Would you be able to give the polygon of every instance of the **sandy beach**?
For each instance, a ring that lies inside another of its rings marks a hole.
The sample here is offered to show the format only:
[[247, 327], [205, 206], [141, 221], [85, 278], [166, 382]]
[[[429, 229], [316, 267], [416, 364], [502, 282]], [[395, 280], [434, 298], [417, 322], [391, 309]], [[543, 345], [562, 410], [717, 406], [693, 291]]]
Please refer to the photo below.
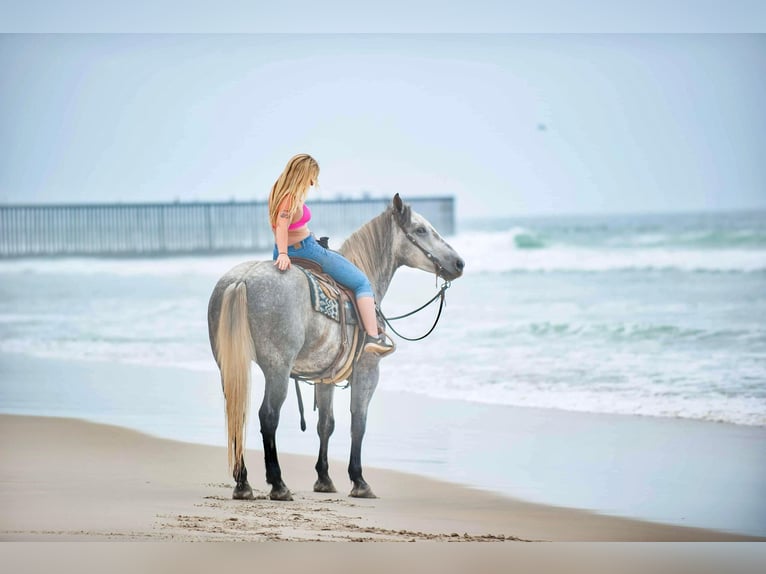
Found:
[[0, 508], [0, 539], [15, 540], [324, 541], [706, 541], [758, 540], [748, 537], [701, 529], [664, 525], [530, 503], [405, 473], [369, 468], [365, 474], [380, 498], [373, 500], [350, 499], [338, 479], [339, 494], [313, 494], [313, 458], [295, 455], [281, 455], [284, 475], [289, 477], [295, 500], [289, 503], [268, 501], [266, 485], [259, 477], [262, 471], [260, 451], [249, 450], [256, 501], [232, 501], [223, 448], [160, 439], [127, 429], [63, 418], [2, 415], [0, 419]]

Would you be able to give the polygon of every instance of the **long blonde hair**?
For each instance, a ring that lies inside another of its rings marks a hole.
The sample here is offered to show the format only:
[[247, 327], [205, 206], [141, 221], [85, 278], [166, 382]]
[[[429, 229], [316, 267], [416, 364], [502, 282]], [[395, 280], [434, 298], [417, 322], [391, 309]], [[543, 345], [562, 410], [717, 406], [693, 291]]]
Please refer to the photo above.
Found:
[[319, 172], [319, 166], [315, 159], [307, 154], [297, 154], [288, 161], [287, 165], [274, 184], [269, 196], [269, 217], [272, 227], [276, 227], [279, 207], [285, 198], [289, 196], [291, 200], [289, 211], [289, 216], [291, 220], [299, 206], [303, 204], [312, 182], [317, 183]]

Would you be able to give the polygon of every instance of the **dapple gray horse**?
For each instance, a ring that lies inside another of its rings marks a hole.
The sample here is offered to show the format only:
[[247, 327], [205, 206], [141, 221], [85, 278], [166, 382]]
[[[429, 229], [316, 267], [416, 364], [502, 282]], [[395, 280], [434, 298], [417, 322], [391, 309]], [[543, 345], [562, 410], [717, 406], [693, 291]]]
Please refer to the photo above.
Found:
[[[314, 311], [311, 305], [308, 282], [304, 274], [294, 268], [281, 273], [270, 261], [251, 261], [236, 266], [219, 280], [210, 298], [208, 313], [209, 334], [214, 356], [219, 367], [226, 404], [229, 462], [236, 484], [233, 494], [234, 499], [253, 499], [244, 459], [245, 433], [249, 401], [251, 361], [258, 363], [265, 377], [264, 397], [259, 411], [267, 481], [271, 486], [270, 499], [291, 500], [292, 496], [282, 479], [275, 439], [281, 408], [286, 397], [291, 372], [305, 373], [320, 372], [330, 364], [340, 350], [342, 334], [338, 323]], [[462, 276], [464, 262], [423, 217], [413, 211], [397, 194], [384, 212], [363, 226], [344, 242], [339, 251], [365, 273], [370, 280], [378, 304], [382, 300], [398, 267], [403, 265], [435, 273], [446, 281]], [[378, 383], [380, 357], [363, 352], [350, 377], [352, 443], [348, 470], [353, 486], [350, 496], [374, 498], [373, 492], [362, 476], [361, 447], [366, 425], [368, 405]], [[334, 429], [333, 401], [334, 385], [326, 384], [316, 386], [320, 447], [316, 470], [319, 477], [313, 487], [316, 492], [337, 492], [328, 473], [328, 441]]]

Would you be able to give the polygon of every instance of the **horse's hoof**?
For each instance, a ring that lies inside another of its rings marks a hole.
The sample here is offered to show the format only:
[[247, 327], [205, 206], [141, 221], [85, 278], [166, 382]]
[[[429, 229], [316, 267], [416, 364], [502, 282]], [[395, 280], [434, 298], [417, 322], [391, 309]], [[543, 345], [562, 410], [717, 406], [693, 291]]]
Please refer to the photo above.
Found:
[[367, 484], [360, 486], [354, 486], [354, 487], [349, 495], [350, 497], [359, 498], [364, 498], [373, 499], [378, 498]]
[[233, 492], [232, 498], [236, 500], [253, 500], [254, 497], [252, 489], [248, 483], [243, 484], [245, 485], [237, 485]]
[[287, 487], [284, 486], [279, 489], [274, 488], [270, 493], [270, 500], [287, 501], [292, 501], [293, 499], [292, 495], [290, 491]]
[[336, 493], [337, 490], [333, 483], [331, 479], [323, 480], [317, 480], [314, 484], [313, 488], [314, 492], [323, 493]]

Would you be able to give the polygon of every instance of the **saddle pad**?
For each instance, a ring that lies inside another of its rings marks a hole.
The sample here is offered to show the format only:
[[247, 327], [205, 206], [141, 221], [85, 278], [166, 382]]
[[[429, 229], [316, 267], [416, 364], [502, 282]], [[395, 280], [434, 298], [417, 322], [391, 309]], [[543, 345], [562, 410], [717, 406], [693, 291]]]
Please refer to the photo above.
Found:
[[[312, 306], [314, 310], [340, 323], [339, 302], [339, 295], [334, 287], [328, 283], [322, 280], [321, 276], [317, 276], [311, 271], [302, 267], [298, 266], [304, 273], [308, 280]], [[346, 301], [345, 310], [346, 324], [357, 324], [357, 318], [355, 310], [351, 302]]]

